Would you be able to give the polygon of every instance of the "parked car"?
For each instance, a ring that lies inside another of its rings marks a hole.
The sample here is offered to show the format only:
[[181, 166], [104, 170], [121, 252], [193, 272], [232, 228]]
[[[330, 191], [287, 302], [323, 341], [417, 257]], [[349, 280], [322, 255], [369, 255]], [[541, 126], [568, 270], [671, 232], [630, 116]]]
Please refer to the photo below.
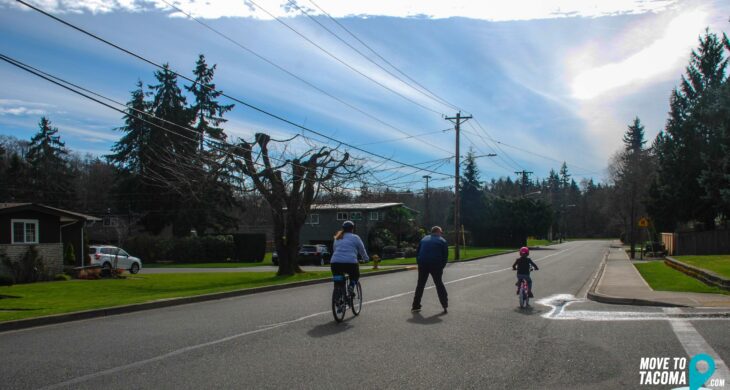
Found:
[[113, 268], [116, 260], [116, 268], [128, 270], [130, 273], [135, 274], [139, 272], [142, 267], [142, 263], [140, 259], [130, 255], [122, 249], [114, 246], [89, 246], [89, 257], [91, 265], [99, 265], [103, 268], [110, 270]]
[[[315, 245], [303, 245], [298, 252], [298, 264], [305, 264], [309, 263], [319, 265], [324, 265], [329, 264], [331, 256], [329, 249], [326, 245], [319, 244]], [[272, 252], [272, 263], [275, 265], [279, 265], [277, 251]]]
[[298, 253], [298, 260], [299, 264], [311, 263], [317, 265], [325, 265], [330, 263], [331, 254], [327, 246], [320, 244], [315, 245], [303, 245], [300, 249]]

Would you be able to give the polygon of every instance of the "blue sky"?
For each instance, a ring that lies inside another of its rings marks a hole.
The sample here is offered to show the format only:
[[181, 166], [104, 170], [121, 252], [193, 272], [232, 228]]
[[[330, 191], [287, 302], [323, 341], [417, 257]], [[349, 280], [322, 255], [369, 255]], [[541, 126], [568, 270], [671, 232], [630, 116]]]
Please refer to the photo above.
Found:
[[[636, 114], [644, 121], [651, 140], [665, 122], [670, 90], [677, 84], [698, 37], [708, 25], [713, 32], [728, 31], [729, 3], [722, 1], [687, 2], [627, 0], [597, 2], [552, 0], [499, 2], [439, 1], [406, 2], [398, 1], [341, 2], [328, 0], [315, 2], [394, 65], [427, 88], [476, 117], [464, 127], [461, 150], [475, 149], [479, 154], [497, 151], [498, 157], [478, 159], [483, 179], [514, 175], [514, 171], [527, 168], [541, 178], [565, 159], [577, 179], [590, 176], [602, 181], [609, 158], [621, 145], [621, 135]], [[382, 71], [282, 1], [178, 1], [177, 5], [233, 39], [334, 96], [382, 120], [387, 126], [309, 87], [170, 9], [162, 0], [75, 1], [47, 0], [31, 2], [69, 21], [158, 62], [168, 62], [176, 71], [189, 74], [199, 53], [218, 65], [216, 85], [231, 95], [333, 137], [411, 164], [446, 157], [453, 148], [453, 132], [438, 132], [451, 126], [440, 114], [455, 115], [454, 109], [440, 104]], [[154, 68], [8, 0], [0, 0], [0, 52], [120, 101], [126, 101], [137, 80], [152, 84]], [[50, 117], [71, 150], [103, 155], [121, 134], [112, 129], [123, 124], [119, 113], [97, 105], [3, 63], [0, 67], [0, 133], [30, 139], [42, 114]], [[238, 105], [228, 116], [228, 136], [249, 137], [256, 131], [266, 131], [283, 138], [300, 130]], [[263, 7], [339, 58], [384, 85], [437, 112], [427, 111], [348, 69], [264, 13]], [[379, 60], [319, 12], [313, 2], [299, 0], [322, 23], [375, 60]], [[399, 185], [420, 188], [421, 172], [401, 168]], [[375, 143], [404, 137], [408, 134], [433, 133], [422, 137], [428, 144], [412, 139]], [[453, 173], [452, 162], [432, 167], [443, 173]], [[433, 185], [449, 185], [447, 177]]]

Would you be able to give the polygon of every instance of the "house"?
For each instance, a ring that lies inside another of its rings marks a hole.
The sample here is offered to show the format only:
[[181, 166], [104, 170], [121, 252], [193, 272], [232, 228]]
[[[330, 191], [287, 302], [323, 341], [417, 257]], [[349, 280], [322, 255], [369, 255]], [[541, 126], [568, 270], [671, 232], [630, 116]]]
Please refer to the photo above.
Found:
[[16, 261], [23, 257], [31, 245], [36, 248], [46, 267], [51, 275], [63, 272], [63, 258], [64, 248], [69, 244], [73, 245], [77, 264], [84, 265], [84, 228], [89, 222], [93, 223], [101, 220], [94, 217], [56, 208], [34, 203], [0, 203], [0, 252], [9, 257], [11, 261]]
[[[349, 204], [315, 204], [311, 206], [310, 212], [300, 234], [300, 243], [305, 244], [324, 244], [332, 248], [333, 238], [337, 231], [341, 229], [342, 223], [347, 220], [353, 221], [356, 225], [356, 233], [367, 243], [368, 236], [371, 230], [376, 227], [379, 222], [384, 220], [388, 211], [395, 208], [408, 208], [401, 203], [351, 203]], [[409, 209], [414, 213], [418, 213], [414, 210]]]

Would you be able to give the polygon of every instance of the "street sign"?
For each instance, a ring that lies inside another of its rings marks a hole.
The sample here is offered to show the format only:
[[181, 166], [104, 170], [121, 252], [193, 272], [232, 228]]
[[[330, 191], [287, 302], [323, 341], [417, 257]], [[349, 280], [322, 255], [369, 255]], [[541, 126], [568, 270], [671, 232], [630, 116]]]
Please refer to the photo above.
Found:
[[640, 227], [645, 228], [649, 226], [649, 222], [648, 218], [644, 217], [643, 217], [639, 220], [638, 225]]

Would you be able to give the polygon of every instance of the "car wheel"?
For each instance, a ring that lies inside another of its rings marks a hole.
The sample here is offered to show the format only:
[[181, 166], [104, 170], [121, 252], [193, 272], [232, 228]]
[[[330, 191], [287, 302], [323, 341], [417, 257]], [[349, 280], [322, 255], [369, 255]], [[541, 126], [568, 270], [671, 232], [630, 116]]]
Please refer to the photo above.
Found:
[[136, 274], [139, 272], [140, 268], [139, 264], [137, 263], [133, 263], [129, 271], [132, 274]]
[[105, 262], [102, 267], [109, 272], [111, 272], [112, 268], [112, 267], [111, 263], [107, 262]]

